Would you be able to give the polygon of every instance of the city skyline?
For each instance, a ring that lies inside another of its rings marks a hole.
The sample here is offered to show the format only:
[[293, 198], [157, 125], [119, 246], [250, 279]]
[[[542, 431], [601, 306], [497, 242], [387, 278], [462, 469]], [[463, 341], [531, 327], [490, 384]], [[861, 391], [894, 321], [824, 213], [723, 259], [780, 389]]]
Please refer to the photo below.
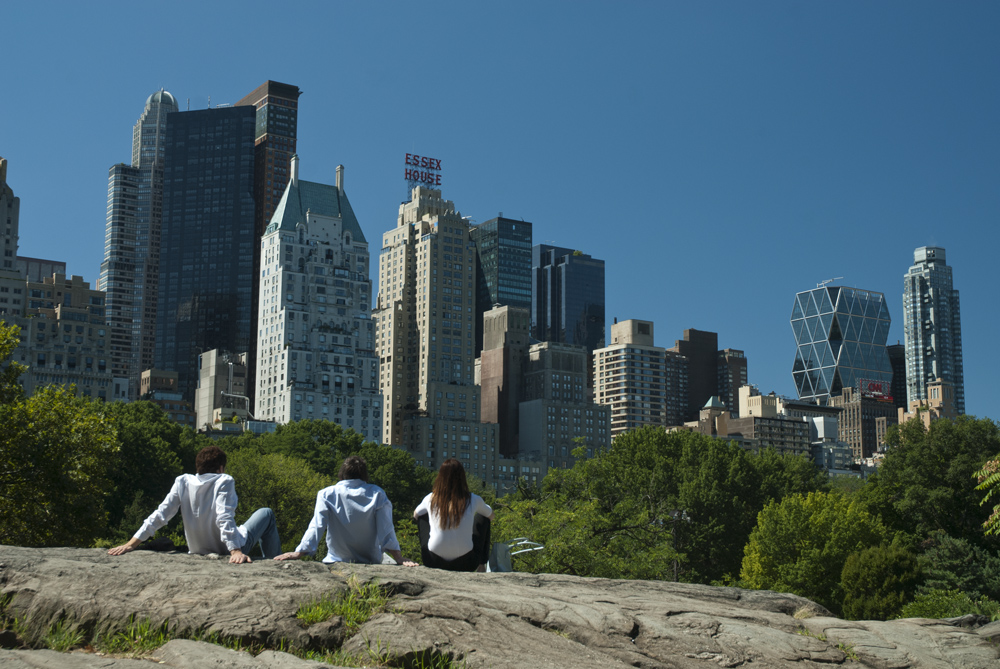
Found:
[[[21, 200], [19, 254], [67, 261], [69, 271], [96, 286], [103, 248], [108, 166], [122, 162], [130, 148], [128, 133], [148, 96], [161, 87], [175, 95], [182, 110], [235, 102], [264, 80], [292, 81], [302, 89], [297, 152], [304, 157], [302, 179], [331, 184], [337, 163], [352, 173], [347, 191], [369, 240], [390, 228], [405, 192], [404, 153], [432, 154], [442, 161], [443, 194], [479, 223], [497, 216], [534, 223], [534, 243], [577, 249], [606, 262], [606, 330], [614, 318], [654, 321], [664, 343], [679, 339], [686, 328], [719, 332], [719, 345], [746, 351], [751, 384], [795, 397], [789, 363], [795, 351], [788, 304], [825, 279], [884, 293], [892, 321], [888, 344], [904, 341], [901, 277], [922, 245], [945, 247], [963, 303], [962, 324], [967, 412], [994, 416], [1000, 392], [977, 365], [997, 324], [986, 276], [1000, 205], [995, 195], [997, 135], [991, 124], [1000, 96], [993, 78], [1000, 52], [991, 35], [999, 10], [985, 4], [954, 9], [918, 4], [803, 6], [780, 3], [743, 7], [629, 6], [609, 12], [605, 5], [583, 4], [571, 15], [543, 7], [524, 22], [516, 4], [497, 10], [452, 5], [380, 13], [360, 8], [308, 5], [289, 10], [288, 20], [301, 31], [296, 47], [235, 59], [224, 57], [253, 27], [220, 9], [206, 8], [205, 29], [167, 16], [162, 29], [199, 48], [157, 53], [152, 62], [120, 62], [113, 73], [98, 66], [140, 17], [114, 16], [104, 24], [75, 8], [53, 21], [29, 6], [13, 8], [8, 48], [23, 55], [7, 85], [31, 98], [0, 110], [0, 154], [9, 160], [8, 180]], [[481, 40], [519, 38], [525, 49], [492, 57], [473, 50], [464, 58], [439, 58], [433, 75], [459, 103], [453, 107], [397, 105], [393, 99], [408, 89], [418, 54], [409, 37], [424, 32], [468, 32]], [[345, 34], [336, 74], [323, 66], [321, 34], [333, 20]], [[50, 53], [27, 40], [43, 29], [65, 46]], [[70, 123], [62, 122], [66, 104], [56, 97], [80, 99]]]

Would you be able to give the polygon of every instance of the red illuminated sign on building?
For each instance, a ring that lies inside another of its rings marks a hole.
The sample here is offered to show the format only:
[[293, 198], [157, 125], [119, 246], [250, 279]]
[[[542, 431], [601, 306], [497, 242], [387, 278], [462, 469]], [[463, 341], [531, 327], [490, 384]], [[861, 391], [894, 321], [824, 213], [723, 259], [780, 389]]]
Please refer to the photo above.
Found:
[[415, 154], [405, 153], [405, 181], [437, 186], [441, 185], [441, 160]]
[[859, 391], [862, 396], [887, 401], [893, 401], [890, 385], [883, 381], [860, 378], [858, 382]]

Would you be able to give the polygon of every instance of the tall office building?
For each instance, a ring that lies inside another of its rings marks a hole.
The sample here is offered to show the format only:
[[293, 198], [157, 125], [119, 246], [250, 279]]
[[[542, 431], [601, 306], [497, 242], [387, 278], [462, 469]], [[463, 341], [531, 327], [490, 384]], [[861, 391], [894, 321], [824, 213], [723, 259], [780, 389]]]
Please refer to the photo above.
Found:
[[104, 253], [97, 287], [106, 293], [112, 369], [114, 376], [128, 378], [130, 399], [138, 398], [141, 372], [153, 367], [156, 326], [159, 272], [159, 246], [162, 217], [163, 171], [167, 114], [179, 111], [176, 99], [162, 88], [147, 98], [143, 112], [133, 127], [132, 160], [130, 166], [123, 163], [111, 167], [109, 171], [108, 199]]
[[378, 380], [379, 362], [375, 352], [375, 334], [371, 313], [371, 287], [368, 243], [344, 191], [344, 167], [337, 167], [335, 186], [298, 179], [298, 157], [292, 157], [290, 180], [261, 242], [262, 265], [257, 335], [258, 367], [255, 418], [283, 423], [305, 419], [326, 419], [364, 435], [367, 440], [379, 442], [382, 438], [382, 401]]
[[255, 342], [256, 308], [252, 301], [254, 283], [253, 260], [256, 241], [254, 226], [254, 145], [256, 113], [253, 107], [226, 107], [168, 114], [165, 133], [163, 212], [160, 248], [158, 313], [155, 347], [155, 367], [179, 373], [178, 389], [187, 401], [193, 401], [198, 377], [197, 364], [199, 354], [214, 349], [236, 352], [248, 351]]
[[668, 426], [681, 424], [688, 405], [689, 384], [687, 359], [683, 354], [654, 345], [653, 322], [638, 320], [626, 320], [612, 325], [612, 342], [610, 346], [596, 350], [593, 354], [594, 402], [610, 406], [610, 431], [612, 436], [646, 425]]
[[416, 186], [409, 201], [401, 204], [396, 227], [383, 234], [379, 272], [379, 292], [375, 314], [380, 370], [380, 382], [384, 400], [383, 439], [388, 443], [411, 451], [419, 464], [434, 469], [449, 457], [460, 457], [471, 475], [491, 482], [497, 474], [497, 424], [479, 422], [480, 388], [473, 383], [476, 252], [469, 234], [469, 226], [451, 202], [442, 199], [440, 190]]
[[532, 301], [532, 223], [499, 217], [471, 227], [470, 236], [476, 248], [477, 258], [477, 285], [475, 318], [476, 356], [483, 350], [483, 315], [497, 305], [502, 305], [531, 310]]
[[[684, 330], [683, 340], [675, 340], [675, 346], [669, 349], [684, 356], [688, 367], [688, 401], [683, 420], [695, 420], [712, 397], [719, 395], [718, 388], [719, 365], [718, 334], [714, 332], [702, 331], [693, 328]], [[733, 408], [727, 405], [731, 412]]]
[[880, 393], [888, 394], [893, 372], [885, 349], [891, 319], [882, 293], [847, 287], [822, 286], [815, 289], [798, 293], [793, 304], [791, 324], [797, 347], [792, 373], [799, 399], [825, 399], [840, 394], [844, 388], [857, 388], [859, 393], [877, 385]]
[[605, 265], [603, 260], [596, 259], [580, 251], [541, 244], [532, 248], [532, 336], [539, 341], [561, 342], [586, 346], [590, 353], [605, 346]]
[[[259, 277], [261, 268], [260, 241], [275, 212], [290, 179], [291, 157], [296, 154], [298, 101], [301, 92], [297, 86], [268, 80], [238, 102], [235, 106], [249, 106], [256, 110], [254, 147], [254, 173], [253, 182], [255, 241], [253, 259], [253, 276]], [[257, 353], [253, 347], [258, 342], [254, 339], [248, 352], [249, 372], [248, 391], [252, 399], [256, 389], [256, 367]], [[254, 281], [252, 303], [256, 306], [259, 301], [259, 281]]]
[[953, 288], [952, 268], [946, 264], [945, 248], [928, 246], [917, 248], [914, 253], [914, 263], [904, 277], [904, 337], [906, 352], [907, 403], [927, 399], [927, 385], [940, 379], [953, 385], [955, 407], [959, 414], [965, 414], [964, 377], [959, 292]]
[[24, 294], [25, 282], [24, 276], [17, 268], [19, 229], [19, 199], [7, 182], [7, 160], [0, 156], [0, 239], [2, 243], [3, 254], [0, 260], [0, 318], [5, 318], [9, 322], [12, 317], [23, 315], [25, 308]]
[[905, 346], [898, 343], [895, 345], [888, 345], [886, 349], [892, 371], [891, 394], [894, 405], [897, 409], [907, 409], [907, 404], [906, 398], [907, 392], [906, 365], [905, 356]]

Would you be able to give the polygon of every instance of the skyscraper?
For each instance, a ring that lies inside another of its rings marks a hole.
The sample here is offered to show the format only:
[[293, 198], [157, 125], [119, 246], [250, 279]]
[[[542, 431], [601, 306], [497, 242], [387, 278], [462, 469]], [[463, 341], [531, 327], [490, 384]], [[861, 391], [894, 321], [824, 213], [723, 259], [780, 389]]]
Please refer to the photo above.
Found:
[[907, 403], [927, 399], [927, 385], [940, 379], [953, 385], [955, 407], [959, 414], [965, 414], [964, 379], [959, 292], [953, 288], [952, 268], [946, 264], [945, 248], [928, 246], [917, 248], [914, 253], [914, 262], [904, 277], [904, 330], [907, 388]]
[[128, 379], [130, 398], [138, 397], [141, 371], [153, 367], [159, 275], [159, 247], [162, 212], [164, 138], [168, 114], [179, 111], [176, 99], [162, 88], [148, 97], [143, 111], [133, 128], [132, 165], [120, 164], [110, 167], [104, 253], [97, 288], [106, 292], [112, 374]]
[[375, 352], [375, 333], [371, 316], [371, 290], [368, 243], [344, 191], [344, 168], [338, 167], [334, 186], [298, 179], [298, 158], [293, 155], [289, 182], [261, 242], [262, 271], [258, 317], [257, 348], [259, 352], [255, 417], [280, 423], [312, 418], [330, 420], [364, 435], [367, 440], [382, 441], [382, 403], [378, 383], [379, 361]]
[[882, 293], [847, 287], [823, 286], [796, 294], [791, 317], [791, 326], [798, 347], [792, 372], [799, 399], [825, 399], [840, 394], [844, 388], [858, 388], [859, 393], [873, 393], [888, 396], [892, 375], [886, 344], [890, 323], [890, 316]]
[[680, 425], [688, 405], [689, 390], [688, 361], [686, 356], [674, 350], [668, 350], [654, 345], [654, 328], [652, 322], [631, 319], [612, 324], [612, 343], [607, 347], [596, 350], [593, 355], [593, 376], [594, 402], [610, 406], [611, 436], [646, 425], [667, 426]]
[[12, 317], [23, 315], [25, 310], [24, 291], [26, 278], [17, 270], [16, 259], [18, 255], [19, 223], [19, 199], [7, 182], [7, 160], [0, 156], [0, 239], [2, 243], [3, 254], [0, 260], [0, 318], [6, 317], [7, 322], [11, 322]]
[[[290, 160], [296, 152], [298, 99], [302, 92], [296, 86], [268, 80], [238, 102], [235, 106], [249, 106], [255, 109], [253, 198], [255, 202], [254, 223], [256, 236], [253, 259], [253, 276], [259, 278], [261, 269], [260, 242], [284, 193], [290, 177]], [[248, 394], [253, 398], [257, 387], [256, 378], [256, 337], [248, 351]], [[259, 300], [259, 281], [254, 280], [252, 302], [256, 306]]]
[[532, 248], [532, 335], [536, 340], [568, 343], [586, 346], [590, 353], [605, 346], [605, 262], [578, 251], [541, 244]]
[[163, 212], [160, 251], [158, 315], [155, 348], [155, 367], [179, 372], [178, 389], [187, 401], [194, 401], [198, 355], [213, 348], [238, 354], [250, 350], [257, 319], [252, 297], [254, 283], [253, 262], [256, 239], [254, 227], [254, 144], [256, 113], [252, 107], [226, 107], [168, 114], [165, 135]]
[[530, 310], [532, 302], [532, 223], [499, 217], [472, 227], [470, 233], [477, 255], [477, 286], [475, 319], [476, 355], [483, 350], [483, 315], [497, 305], [510, 306]]
[[497, 445], [497, 424], [479, 422], [480, 388], [473, 383], [476, 252], [469, 235], [469, 226], [451, 202], [442, 199], [440, 190], [416, 186], [409, 201], [400, 205], [396, 227], [383, 234], [379, 267], [379, 293], [375, 314], [378, 353], [380, 358], [380, 383], [384, 400], [383, 441], [411, 451], [419, 464], [435, 469], [448, 457], [459, 457], [471, 475], [488, 480], [496, 475]]

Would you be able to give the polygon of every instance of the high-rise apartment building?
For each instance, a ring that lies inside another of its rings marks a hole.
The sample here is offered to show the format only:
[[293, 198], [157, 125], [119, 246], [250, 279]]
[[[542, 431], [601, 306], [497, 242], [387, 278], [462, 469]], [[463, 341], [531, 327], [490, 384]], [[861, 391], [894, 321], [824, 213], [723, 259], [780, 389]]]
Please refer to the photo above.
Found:
[[7, 160], [0, 156], [0, 239], [3, 256], [0, 260], [0, 316], [10, 322], [11, 317], [23, 315], [25, 308], [25, 282], [24, 275], [18, 271], [16, 260], [18, 256], [19, 222], [19, 199], [7, 182]]
[[47, 385], [76, 386], [76, 395], [110, 400], [121, 399], [122, 388], [116, 391], [110, 363], [110, 352], [106, 322], [105, 295], [102, 291], [94, 290], [79, 276], [52, 275], [41, 282], [21, 282], [25, 287], [27, 299], [25, 318], [14, 321], [22, 327], [21, 362], [30, 367], [21, 379], [26, 395], [31, 395], [38, 387]]
[[283, 423], [304, 419], [326, 419], [364, 435], [367, 440], [382, 441], [382, 406], [371, 304], [368, 243], [344, 191], [344, 169], [338, 165], [335, 186], [298, 179], [298, 157], [292, 157], [290, 180], [261, 242], [261, 279], [257, 337], [258, 365], [255, 418]]
[[552, 342], [540, 342], [530, 346], [527, 356], [519, 413], [520, 450], [518, 457], [525, 461], [542, 461], [550, 468], [571, 468], [576, 460], [573, 451], [582, 446], [585, 450], [585, 457], [593, 457], [596, 452], [609, 448], [611, 443], [610, 414], [612, 406], [593, 403], [587, 390], [590, 356], [584, 346]]
[[498, 425], [499, 450], [502, 457], [525, 463], [551, 467], [570, 467], [576, 461], [572, 451], [580, 446], [586, 447], [587, 457], [610, 446], [609, 406], [593, 404], [587, 387], [590, 358], [585, 347], [554, 342], [529, 343], [530, 314], [528, 309], [499, 305], [485, 314], [483, 355], [477, 362], [477, 374], [481, 387], [481, 421]]
[[[301, 92], [297, 86], [268, 80], [238, 102], [236, 106], [248, 106], [256, 109], [255, 132], [253, 195], [255, 203], [254, 222], [256, 239], [254, 247], [253, 273], [258, 278], [261, 270], [260, 241], [275, 212], [290, 179], [291, 159], [296, 154], [298, 102]], [[248, 351], [249, 379], [248, 390], [252, 399], [256, 389], [256, 338]], [[259, 301], [259, 282], [254, 281], [252, 297], [252, 304], [257, 305]]]
[[590, 353], [605, 346], [605, 262], [576, 250], [540, 244], [532, 247], [532, 336], [538, 340], [584, 345]]
[[479, 422], [480, 390], [474, 382], [474, 332], [476, 253], [467, 224], [451, 201], [442, 200], [440, 189], [415, 187], [408, 202], [401, 203], [396, 227], [383, 234], [379, 272], [379, 292], [375, 314], [381, 385], [384, 400], [383, 441], [411, 451], [419, 464], [436, 469], [448, 456], [460, 458], [471, 475], [491, 482], [497, 480], [497, 424]]
[[680, 425], [688, 405], [688, 361], [683, 354], [655, 346], [652, 321], [626, 320], [612, 325], [612, 342], [610, 346], [596, 350], [593, 354], [594, 402], [610, 406], [611, 435], [616, 436], [622, 432], [646, 425]]
[[890, 323], [890, 316], [882, 293], [847, 287], [822, 286], [815, 289], [798, 293], [793, 304], [791, 324], [797, 347], [792, 373], [799, 398], [824, 400], [848, 388], [868, 391], [873, 383], [884, 395], [889, 392], [893, 372], [885, 349]]
[[470, 228], [470, 236], [476, 248], [477, 258], [477, 284], [475, 320], [476, 354], [483, 350], [483, 315], [498, 304], [530, 310], [532, 303], [532, 223], [498, 217]]
[[97, 289], [106, 292], [112, 370], [115, 376], [128, 378], [130, 399], [137, 399], [141, 373], [153, 366], [156, 328], [159, 270], [159, 248], [162, 217], [163, 172], [167, 115], [179, 111], [176, 99], [162, 88], [148, 97], [143, 111], [133, 128], [132, 163], [114, 165], [109, 169], [108, 198], [104, 252]]
[[842, 408], [839, 420], [839, 440], [850, 446], [855, 459], [871, 458], [884, 442], [885, 428], [898, 422], [898, 410], [887, 394], [873, 393], [863, 389], [844, 387], [841, 393], [830, 397], [829, 402], [830, 406]]
[[959, 291], [953, 288], [952, 268], [946, 263], [945, 248], [929, 246], [917, 248], [914, 253], [914, 262], [904, 277], [904, 336], [906, 354], [907, 401], [927, 400], [927, 385], [941, 379], [954, 387], [955, 407], [959, 414], [965, 414], [964, 376]]
[[251, 302], [255, 280], [253, 262], [255, 245], [253, 184], [256, 110], [245, 106], [169, 113], [165, 129], [164, 182], [155, 354], [155, 368], [179, 372], [178, 388], [187, 401], [193, 401], [197, 378], [198, 355], [209, 350], [248, 351], [255, 342], [256, 306]]
[[739, 409], [739, 389], [743, 386], [748, 384], [748, 376], [747, 361], [744, 351], [728, 348], [717, 352], [717, 379], [716, 394], [725, 405], [732, 415], [738, 415]]

